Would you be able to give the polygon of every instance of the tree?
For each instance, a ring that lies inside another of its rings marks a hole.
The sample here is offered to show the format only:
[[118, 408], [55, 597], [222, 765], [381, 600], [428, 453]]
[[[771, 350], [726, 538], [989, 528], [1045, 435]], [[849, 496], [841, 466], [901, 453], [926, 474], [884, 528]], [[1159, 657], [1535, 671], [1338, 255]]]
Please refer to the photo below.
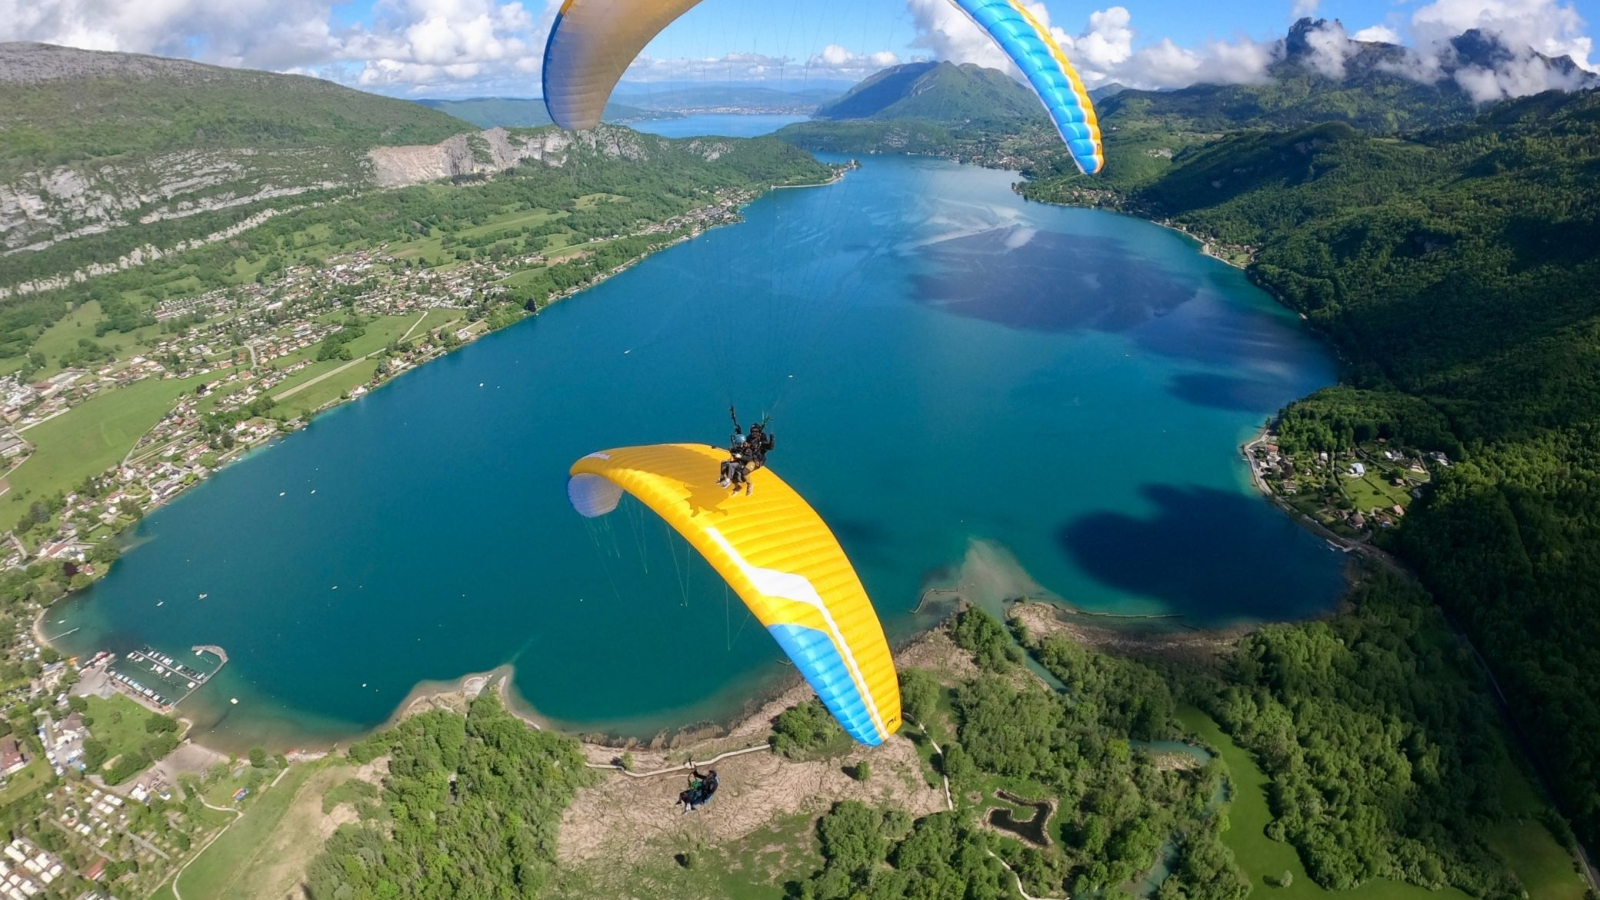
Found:
[[267, 755], [263, 747], [258, 746], [250, 747], [249, 754], [249, 760], [252, 767], [259, 769], [265, 767], [267, 763]]

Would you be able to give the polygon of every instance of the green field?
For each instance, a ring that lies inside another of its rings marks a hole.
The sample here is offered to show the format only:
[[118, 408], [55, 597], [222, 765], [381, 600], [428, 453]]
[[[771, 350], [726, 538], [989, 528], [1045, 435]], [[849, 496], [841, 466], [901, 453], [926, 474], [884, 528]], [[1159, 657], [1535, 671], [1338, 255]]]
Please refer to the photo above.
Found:
[[[1266, 797], [1268, 781], [1250, 754], [1233, 742], [1207, 714], [1188, 706], [1179, 713], [1182, 724], [1205, 743], [1217, 749], [1228, 768], [1231, 795], [1227, 810], [1232, 828], [1222, 836], [1255, 887], [1252, 895], [1293, 900], [1308, 898], [1334, 900], [1469, 900], [1469, 895], [1451, 887], [1437, 891], [1386, 880], [1375, 880], [1350, 891], [1327, 891], [1311, 880], [1292, 845], [1268, 839], [1264, 831], [1272, 819]], [[1584, 897], [1569, 858], [1543, 826], [1535, 821], [1504, 822], [1491, 834], [1490, 845], [1509, 860], [1533, 898], [1561, 900]], [[1276, 878], [1286, 871], [1293, 875], [1292, 884], [1284, 889], [1266, 884], [1265, 876]], [[1526, 796], [1534, 796], [1522, 773], [1513, 771], [1506, 776], [1521, 782]], [[1558, 889], [1550, 894], [1537, 889], [1545, 885], [1556, 885]]]
[[322, 845], [316, 832], [276, 834], [295, 801], [307, 790], [316, 796], [301, 800], [320, 811], [321, 796], [331, 787], [351, 777], [353, 770], [341, 759], [332, 758], [291, 767], [277, 784], [262, 788], [257, 799], [246, 799], [244, 815], [185, 869], [178, 879], [178, 889], [185, 897], [212, 900], [240, 900], [265, 893], [269, 873], [277, 872], [286, 861], [296, 877]]
[[1515, 861], [1517, 873], [1530, 897], [1542, 900], [1585, 900], [1585, 886], [1572, 858], [1553, 838], [1548, 829], [1538, 818], [1545, 806], [1529, 776], [1509, 758], [1502, 768], [1503, 795], [1507, 814], [1515, 818], [1492, 827], [1487, 837], [1488, 846], [1504, 858]]
[[29, 755], [34, 757], [24, 769], [10, 776], [4, 788], [0, 790], [0, 808], [35, 792], [51, 779], [52, 773], [46, 761], [35, 754], [30, 749]]
[[[45, 354], [47, 364], [32, 376], [34, 382], [62, 372], [61, 358], [64, 353], [77, 348], [79, 339], [88, 339], [104, 347], [115, 350], [116, 360], [125, 361], [136, 355], [149, 355], [157, 343], [172, 336], [162, 332], [160, 325], [147, 325], [126, 333], [111, 331], [100, 337], [95, 334], [95, 325], [104, 318], [99, 301], [89, 300], [41, 333], [31, 349]], [[151, 305], [154, 301], [140, 293], [125, 294], [142, 308]], [[199, 282], [191, 276], [169, 283], [175, 290], [192, 281], [197, 288]]]
[[218, 372], [178, 379], [147, 378], [127, 387], [102, 391], [90, 400], [60, 416], [29, 428], [22, 434], [37, 447], [33, 456], [8, 476], [12, 487], [0, 509], [0, 517], [8, 528], [34, 500], [74, 488], [90, 475], [96, 475], [119, 463], [137, 440], [167, 413], [180, 395], [193, 390], [196, 385], [218, 377]]
[[1412, 499], [1407, 488], [1394, 486], [1387, 483], [1381, 475], [1369, 469], [1366, 474], [1360, 477], [1345, 477], [1342, 482], [1345, 492], [1355, 504], [1355, 508], [1364, 513], [1374, 507], [1386, 509], [1397, 503], [1403, 507], [1410, 503]]
[[[378, 364], [377, 359], [363, 360], [366, 355], [381, 350], [410, 332], [413, 339], [459, 315], [457, 310], [436, 310], [414, 315], [377, 317], [365, 325], [365, 334], [348, 344], [353, 359], [316, 362], [274, 388], [273, 395], [280, 411], [289, 415], [305, 415], [340, 397], [344, 392], [370, 381]], [[287, 364], [300, 357], [295, 355], [280, 362]], [[316, 348], [310, 348], [302, 354], [314, 355]]]
[[108, 750], [107, 763], [124, 754], [137, 752], [156, 735], [146, 731], [145, 723], [153, 714], [130, 699], [119, 694], [114, 694], [108, 698], [93, 696], [87, 697], [88, 709], [84, 714], [85, 718], [93, 721], [88, 727], [93, 739], [105, 745]]
[[582, 900], [605, 896], [648, 896], [664, 898], [725, 898], [729, 900], [782, 900], [788, 895], [785, 884], [819, 869], [822, 863], [815, 836], [815, 817], [805, 814], [781, 817], [740, 840], [711, 846], [674, 843], [671, 838], [659, 839], [623, 865], [615, 860], [589, 864], [577, 870], [561, 870], [545, 893], [553, 900]]
[[[492, 217], [482, 225], [468, 228], [456, 233], [456, 237], [465, 238], [475, 237], [505, 230], [536, 227], [554, 219], [564, 217], [567, 213], [541, 208], [530, 210], [519, 210]], [[584, 208], [582, 197], [577, 200], [578, 208]]]

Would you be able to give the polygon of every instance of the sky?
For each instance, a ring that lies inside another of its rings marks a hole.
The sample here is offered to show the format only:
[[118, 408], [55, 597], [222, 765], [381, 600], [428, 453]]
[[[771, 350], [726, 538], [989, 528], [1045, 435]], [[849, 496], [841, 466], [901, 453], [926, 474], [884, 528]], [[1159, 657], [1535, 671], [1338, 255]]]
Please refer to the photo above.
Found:
[[[0, 0], [0, 41], [40, 41], [90, 49], [130, 51], [328, 78], [364, 90], [404, 97], [539, 96], [542, 47], [561, 0], [6, 0]], [[1600, 14], [1600, 0], [1124, 0], [1115, 5], [1089, 0], [1022, 0], [1062, 44], [1091, 87], [1112, 82], [1146, 88], [1259, 81], [1281, 52], [1281, 37], [1303, 15], [1340, 21], [1312, 34], [1316, 66], [1337, 75], [1355, 40], [1383, 40], [1412, 48], [1403, 73], [1425, 82], [1451, 76], [1482, 101], [1574, 84], [1551, 74], [1531, 54], [1570, 55], [1582, 68], [1600, 72], [1587, 21]], [[932, 58], [1008, 67], [1004, 57], [949, 0], [704, 0], [656, 37], [624, 77], [638, 83], [760, 81], [791, 88], [815, 81], [856, 80], [889, 65]], [[1443, 73], [1448, 39], [1471, 27], [1496, 35], [1514, 53], [1494, 70]], [[570, 0], [626, 6], [649, 0]]]

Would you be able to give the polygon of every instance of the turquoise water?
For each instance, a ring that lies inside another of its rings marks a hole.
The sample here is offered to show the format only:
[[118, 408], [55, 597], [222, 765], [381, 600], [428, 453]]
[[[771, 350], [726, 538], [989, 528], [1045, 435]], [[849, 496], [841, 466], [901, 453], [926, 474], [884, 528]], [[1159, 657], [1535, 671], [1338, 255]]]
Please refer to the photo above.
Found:
[[590, 291], [419, 369], [233, 466], [144, 520], [126, 557], [88, 594], [50, 612], [50, 633], [82, 628], [64, 641], [74, 652], [221, 644], [232, 662], [184, 706], [217, 745], [288, 747], [343, 739], [383, 721], [417, 683], [514, 663], [517, 689], [531, 706], [563, 727], [640, 734], [733, 712], [791, 673], [773, 643], [696, 557], [635, 503], [594, 524], [573, 514], [563, 491], [568, 464], [594, 449], [634, 443], [725, 440], [730, 399], [751, 419], [767, 409], [779, 441], [771, 465], [815, 504], [856, 564], [893, 638], [926, 624], [911, 613], [923, 588], [962, 560], [974, 539], [1002, 545], [1037, 582], [1085, 609], [1182, 614], [1191, 625], [1301, 617], [1328, 608], [1340, 589], [1339, 558], [1252, 492], [1236, 446], [1272, 410], [1334, 379], [1333, 362], [1289, 314], [1182, 236], [1129, 217], [1025, 203], [1008, 189], [1015, 175], [930, 161], [876, 158], [832, 187], [778, 191], [747, 208], [747, 221], [664, 251]]
[[705, 114], [633, 123], [628, 126], [636, 130], [672, 138], [712, 135], [735, 137], [754, 137], [772, 133], [786, 125], [808, 120], [809, 116], [795, 115], [761, 114], [740, 115], [736, 114]]

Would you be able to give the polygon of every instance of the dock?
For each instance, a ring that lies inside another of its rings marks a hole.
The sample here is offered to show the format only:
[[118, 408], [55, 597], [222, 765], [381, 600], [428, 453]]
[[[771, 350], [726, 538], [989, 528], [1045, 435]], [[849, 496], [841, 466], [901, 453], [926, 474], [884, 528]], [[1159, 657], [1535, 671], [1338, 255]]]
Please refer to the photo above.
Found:
[[[221, 647], [206, 645], [191, 647], [200, 662], [191, 664], [146, 644], [139, 650], [126, 653], [121, 666], [106, 669], [112, 684], [136, 701], [161, 713], [168, 713], [213, 678], [227, 662], [227, 656]], [[217, 661], [211, 666], [205, 658], [207, 653]]]

